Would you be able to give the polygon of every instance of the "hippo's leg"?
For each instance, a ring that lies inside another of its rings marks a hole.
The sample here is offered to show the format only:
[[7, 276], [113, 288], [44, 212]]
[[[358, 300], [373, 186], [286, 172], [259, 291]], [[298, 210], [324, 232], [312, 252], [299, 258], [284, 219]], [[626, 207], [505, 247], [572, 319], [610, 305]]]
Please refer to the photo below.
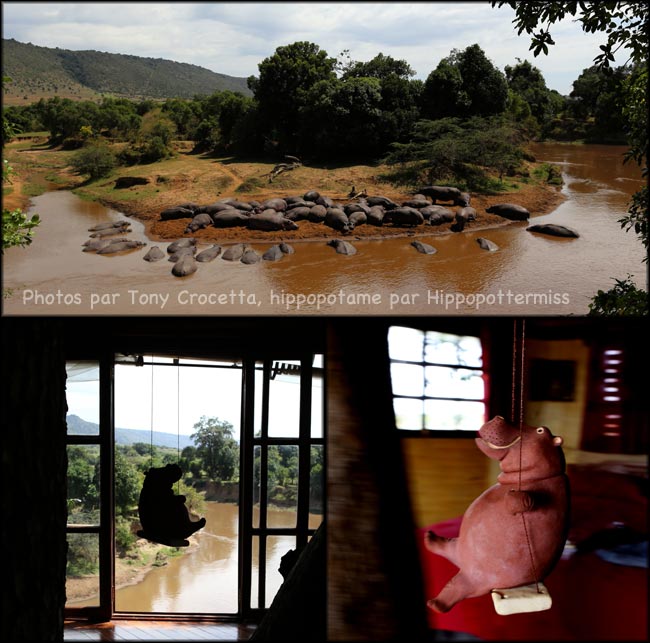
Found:
[[442, 613], [448, 612], [454, 605], [462, 600], [471, 596], [473, 592], [473, 587], [470, 580], [461, 571], [450, 580], [436, 597], [427, 601], [427, 606], [433, 610]]
[[458, 538], [447, 538], [439, 536], [430, 530], [425, 534], [425, 547], [430, 551], [445, 558], [457, 566], [456, 553]]

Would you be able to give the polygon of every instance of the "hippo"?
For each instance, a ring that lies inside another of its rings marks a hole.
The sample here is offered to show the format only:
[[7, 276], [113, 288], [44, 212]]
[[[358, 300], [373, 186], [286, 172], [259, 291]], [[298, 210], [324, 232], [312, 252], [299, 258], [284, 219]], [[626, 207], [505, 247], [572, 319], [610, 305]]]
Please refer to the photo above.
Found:
[[368, 196], [366, 200], [369, 206], [381, 205], [386, 210], [391, 210], [399, 207], [399, 205], [390, 199], [383, 196], [378, 195], [369, 197]]
[[140, 248], [146, 245], [144, 242], [131, 240], [115, 243], [111, 243], [97, 251], [97, 253], [102, 255], [115, 253], [127, 250], [135, 249]]
[[167, 248], [167, 253], [172, 254], [183, 248], [187, 248], [191, 247], [196, 246], [197, 241], [193, 238], [183, 238], [178, 240], [171, 243]]
[[477, 216], [477, 211], [473, 207], [465, 206], [457, 211], [456, 216], [462, 216], [467, 222], [476, 220]]
[[477, 244], [478, 242], [479, 247], [490, 252], [495, 252], [499, 250], [499, 246], [493, 242], [487, 239], [479, 236], [476, 240]]
[[180, 219], [185, 218], [193, 218], [195, 212], [189, 208], [175, 207], [164, 209], [160, 214], [160, 220], [163, 221]]
[[454, 200], [454, 205], [458, 206], [465, 207], [469, 206], [471, 199], [470, 194], [466, 192], [461, 192], [459, 196]]
[[320, 193], [318, 191], [314, 190], [309, 190], [303, 195], [303, 199], [306, 201], [316, 202], [320, 197]]
[[287, 207], [287, 202], [283, 199], [278, 198], [274, 198], [266, 201], [261, 204], [262, 211], [263, 210], [271, 209], [277, 212], [282, 212], [286, 211]]
[[427, 207], [431, 205], [431, 203], [423, 197], [423, 198], [419, 199], [415, 198], [405, 201], [402, 204], [403, 207], [409, 207], [419, 209]]
[[284, 242], [283, 242], [279, 244], [279, 246], [281, 250], [284, 254], [294, 254], [295, 250], [292, 246]]
[[324, 206], [319, 204], [313, 206], [310, 210], [308, 217], [308, 221], [315, 223], [323, 223], [325, 220], [327, 212], [327, 208]]
[[299, 226], [293, 221], [285, 217], [283, 213], [272, 209], [265, 209], [260, 213], [251, 215], [248, 220], [248, 229], [255, 230], [271, 231], [286, 230], [296, 230]]
[[344, 212], [349, 216], [356, 212], [362, 212], [368, 215], [370, 211], [370, 208], [365, 200], [361, 200], [357, 203], [353, 203], [347, 204], [343, 207]]
[[236, 261], [240, 259], [243, 254], [245, 249], [245, 245], [240, 243], [232, 246], [223, 252], [222, 259], [232, 261]]
[[569, 526], [569, 488], [561, 437], [553, 435], [548, 428], [523, 425], [520, 430], [497, 415], [481, 427], [475, 440], [477, 447], [488, 457], [499, 462], [501, 471], [497, 484], [484, 491], [465, 511], [457, 538], [444, 538], [429, 530], [424, 537], [427, 550], [446, 558], [459, 568], [458, 572], [436, 596], [428, 601], [427, 606], [437, 612], [446, 612], [463, 599], [485, 595], [496, 589], [513, 588], [543, 580], [552, 570], [562, 554]]
[[236, 227], [247, 227], [250, 216], [242, 211], [232, 208], [227, 210], [223, 210], [212, 216], [214, 226], [219, 228]]
[[189, 254], [185, 254], [179, 258], [172, 268], [172, 274], [178, 277], [182, 277], [190, 275], [196, 272], [198, 268], [195, 258]]
[[436, 248], [428, 244], [415, 240], [410, 245], [416, 248], [417, 251], [423, 254], [431, 255], [437, 252]]
[[579, 233], [571, 228], [556, 224], [538, 224], [527, 227], [526, 230], [531, 232], [535, 232], [552, 236], [571, 238], [579, 238]]
[[196, 255], [195, 259], [199, 262], [208, 262], [214, 260], [221, 252], [222, 248], [217, 244], [215, 244], [210, 247], [202, 251]]
[[[435, 205], [429, 205], [426, 207], [421, 209], [420, 212], [426, 219], [430, 219], [436, 214], [436, 220], [441, 223], [453, 221], [455, 216], [453, 211], [443, 206]], [[432, 225], [436, 225], [439, 223], [432, 223]]]
[[197, 251], [196, 247], [192, 246], [190, 247], [186, 247], [178, 249], [177, 251], [168, 256], [168, 261], [176, 263], [181, 257], [188, 255], [194, 257]]
[[224, 203], [219, 202], [217, 203], [202, 206], [194, 213], [198, 214], [205, 213], [213, 216], [219, 212], [224, 210], [228, 210], [233, 209], [231, 205]]
[[335, 248], [337, 253], [347, 255], [353, 255], [357, 253], [357, 249], [353, 245], [346, 241], [337, 239], [327, 241], [327, 245]]
[[128, 227], [130, 224], [130, 222], [125, 220], [121, 220], [119, 221], [109, 222], [98, 224], [88, 229], [89, 232], [95, 232], [108, 229]]
[[368, 219], [366, 213], [362, 211], [356, 211], [351, 213], [348, 218], [349, 224], [350, 229], [353, 229], [358, 226], [366, 223]]
[[368, 223], [372, 225], [378, 226], [382, 226], [385, 214], [384, 207], [380, 205], [370, 206], [367, 216]]
[[201, 213], [194, 216], [190, 224], [189, 223], [184, 232], [187, 233], [192, 233], [204, 228], [208, 227], [213, 225], [213, 219], [209, 214], [205, 213]]
[[241, 262], [245, 264], [251, 264], [258, 263], [261, 258], [259, 254], [251, 248], [247, 248], [243, 253], [240, 259]]
[[262, 259], [266, 261], [276, 261], [282, 258], [285, 254], [282, 250], [280, 246], [276, 244], [270, 248], [262, 255]]
[[313, 201], [309, 201], [305, 200], [300, 197], [289, 197], [285, 199], [287, 206], [287, 211], [299, 207], [306, 207], [310, 208], [316, 205]]
[[166, 256], [164, 252], [157, 246], [152, 246], [148, 251], [143, 258], [146, 261], [150, 262], [154, 262], [158, 261], [162, 259]]
[[339, 231], [346, 232], [350, 231], [349, 219], [343, 210], [339, 208], [330, 207], [328, 208], [324, 222], [327, 226]]
[[83, 252], [95, 252], [109, 245], [114, 243], [118, 243], [128, 241], [127, 237], [117, 237], [119, 238], [109, 239], [99, 238], [87, 240], [83, 245]]
[[197, 213], [196, 211], [201, 207], [199, 204], [192, 202], [186, 202], [175, 206], [178, 208], [187, 209], [192, 211], [192, 212], [196, 214]]
[[395, 226], [416, 226], [424, 224], [424, 218], [420, 211], [414, 208], [406, 207], [399, 207], [389, 211], [385, 214], [384, 221], [391, 222]]
[[467, 221], [465, 218], [457, 216], [456, 221], [450, 226], [450, 230], [453, 232], [462, 232], [464, 229], [466, 225]]
[[526, 220], [531, 216], [528, 210], [522, 206], [508, 203], [499, 203], [501, 204], [496, 204], [486, 209], [486, 212], [496, 214], [507, 219], [515, 221], [521, 221]]
[[315, 201], [316, 204], [324, 206], [326, 208], [330, 208], [334, 207], [334, 201], [330, 198], [326, 196], [320, 195], [319, 196]]
[[426, 186], [419, 189], [418, 192], [431, 198], [434, 205], [436, 204], [436, 201], [456, 201], [461, 195], [461, 191], [457, 188], [445, 186]]
[[233, 200], [229, 202], [230, 207], [246, 212], [252, 212], [254, 208], [252, 205], [246, 202], [242, 202], [237, 200]]
[[284, 217], [292, 221], [308, 220], [311, 211], [310, 207], [303, 206], [299, 206], [288, 210], [284, 213]]
[[126, 234], [132, 232], [131, 228], [130, 228], [128, 222], [126, 225], [118, 228], [109, 228], [96, 231], [89, 235], [92, 238], [103, 238], [108, 237], [113, 235]]

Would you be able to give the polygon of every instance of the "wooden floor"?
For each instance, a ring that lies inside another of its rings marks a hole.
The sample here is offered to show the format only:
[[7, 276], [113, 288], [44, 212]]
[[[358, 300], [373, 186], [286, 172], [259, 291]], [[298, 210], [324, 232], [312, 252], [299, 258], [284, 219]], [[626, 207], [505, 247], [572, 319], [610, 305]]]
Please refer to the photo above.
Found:
[[77, 621], [66, 621], [64, 629], [64, 641], [220, 641], [248, 641], [256, 626], [231, 623], [216, 624], [212, 623], [176, 623], [157, 621], [136, 621], [120, 620], [107, 623], [95, 624]]

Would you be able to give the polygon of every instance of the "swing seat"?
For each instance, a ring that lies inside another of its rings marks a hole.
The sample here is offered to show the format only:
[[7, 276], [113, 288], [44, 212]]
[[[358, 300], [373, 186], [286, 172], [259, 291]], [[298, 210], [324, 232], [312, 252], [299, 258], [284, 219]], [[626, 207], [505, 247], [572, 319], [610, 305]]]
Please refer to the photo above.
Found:
[[538, 582], [513, 588], [503, 589], [492, 589], [491, 594], [496, 614], [505, 615], [542, 611], [550, 609], [552, 604], [552, 599], [547, 589], [542, 582]]
[[189, 541], [184, 539], [180, 539], [168, 538], [158, 535], [149, 534], [143, 530], [139, 530], [135, 533], [141, 538], [144, 538], [152, 542], [172, 547], [185, 547], [190, 545]]

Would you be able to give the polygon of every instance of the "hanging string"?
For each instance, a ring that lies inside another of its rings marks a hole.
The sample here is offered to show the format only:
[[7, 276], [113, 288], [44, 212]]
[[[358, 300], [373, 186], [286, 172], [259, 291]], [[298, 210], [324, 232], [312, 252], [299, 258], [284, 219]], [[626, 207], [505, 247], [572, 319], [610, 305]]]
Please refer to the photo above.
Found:
[[[519, 456], [518, 490], [521, 491], [523, 461], [522, 463], [524, 434], [523, 430], [524, 418], [524, 394], [525, 372], [525, 319], [521, 319], [521, 324], [520, 337], [518, 342], [517, 320], [514, 320], [513, 335], [513, 390], [511, 414], [514, 422], [515, 418], [515, 391], [517, 391], [519, 410], [518, 418], [519, 436], [519, 445], [520, 445]], [[539, 580], [532, 547], [529, 536], [524, 511], [521, 515], [523, 527], [530, 558], [537, 594], [541, 593], [539, 586]], [[519, 385], [517, 388], [517, 376], [516, 378], [517, 367], [519, 371]]]
[[150, 407], [150, 468], [153, 468], [154, 454], [153, 449], [153, 445], [154, 405], [154, 358], [152, 353], [151, 360], [151, 384]]
[[[181, 466], [180, 465], [180, 366], [179, 359], [177, 356], [176, 360], [177, 370], [177, 465]], [[177, 482], [177, 494], [180, 494], [180, 478]]]

